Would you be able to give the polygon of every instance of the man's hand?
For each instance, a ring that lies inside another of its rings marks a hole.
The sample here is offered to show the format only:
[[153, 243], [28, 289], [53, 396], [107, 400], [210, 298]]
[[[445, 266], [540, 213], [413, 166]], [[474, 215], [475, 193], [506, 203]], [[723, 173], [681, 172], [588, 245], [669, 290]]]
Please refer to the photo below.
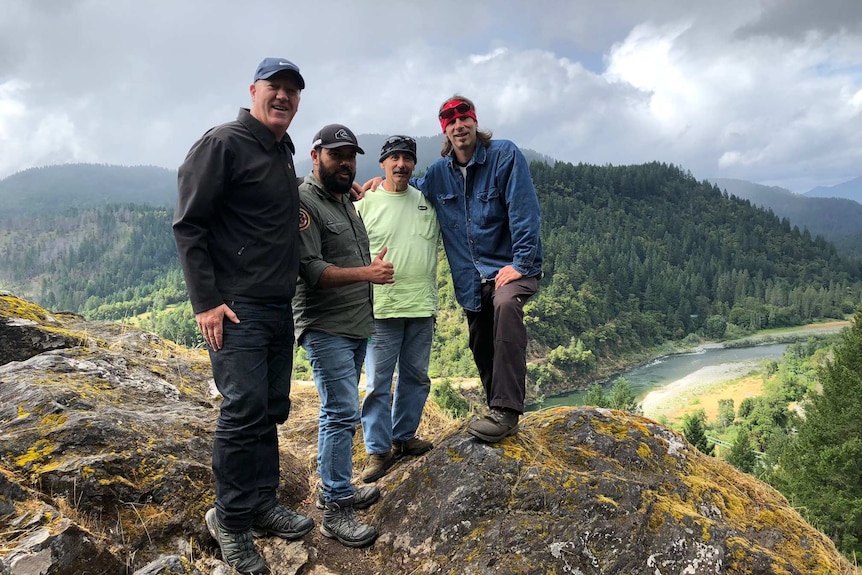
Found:
[[495, 289], [498, 289], [511, 282], [519, 279], [523, 277], [523, 274], [515, 270], [510, 264], [500, 269], [495, 278]]
[[364, 191], [362, 187], [355, 181], [352, 184], [351, 189], [349, 193], [349, 199], [354, 202], [360, 200], [364, 197]]
[[372, 192], [378, 188], [384, 179], [378, 176], [373, 178], [369, 180], [363, 184], [362, 189], [362, 193], [363, 197], [366, 191], [371, 190]]
[[240, 323], [239, 319], [233, 311], [225, 303], [219, 306], [196, 314], [196, 322], [205, 340], [212, 350], [217, 352], [223, 345], [223, 326], [224, 316], [234, 323]]
[[395, 283], [394, 276], [394, 267], [392, 263], [382, 260], [389, 249], [384, 245], [380, 252], [368, 267], [369, 277], [369, 281], [376, 284], [390, 284]]

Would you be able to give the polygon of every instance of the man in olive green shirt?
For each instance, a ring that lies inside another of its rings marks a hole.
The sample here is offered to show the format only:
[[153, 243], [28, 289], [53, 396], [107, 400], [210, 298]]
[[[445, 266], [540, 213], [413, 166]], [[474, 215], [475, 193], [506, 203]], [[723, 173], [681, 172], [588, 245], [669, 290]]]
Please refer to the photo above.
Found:
[[299, 218], [300, 262], [299, 277], [293, 305], [297, 340], [307, 353], [321, 402], [318, 438], [318, 473], [322, 482], [321, 503], [325, 513], [320, 532], [350, 547], [363, 547], [372, 543], [378, 534], [374, 528], [357, 520], [353, 509], [367, 507], [379, 499], [380, 493], [376, 487], [354, 488], [351, 483], [353, 438], [359, 419], [358, 385], [368, 339], [372, 333], [371, 283], [385, 284], [394, 282], [392, 264], [383, 260], [385, 247], [373, 260], [370, 255], [367, 233], [349, 197], [356, 170], [356, 153], [363, 153], [352, 131], [342, 125], [332, 124], [324, 127], [316, 134], [311, 151], [313, 170], [299, 188], [301, 205]]
[[[395, 267], [395, 284], [374, 285], [374, 331], [366, 359], [366, 393], [362, 406], [362, 421], [366, 451], [370, 454], [361, 478], [366, 482], [375, 481], [386, 474], [393, 461], [402, 456], [423, 454], [432, 448], [432, 443], [415, 436], [431, 386], [428, 371], [437, 305], [437, 248], [440, 230], [435, 211], [419, 190], [409, 185], [416, 161], [416, 143], [412, 137], [391, 136], [383, 145], [379, 160], [386, 176], [376, 193], [366, 195], [356, 205], [368, 232], [372, 252], [387, 248], [387, 258]], [[397, 377], [394, 394], [391, 387], [397, 362]]]

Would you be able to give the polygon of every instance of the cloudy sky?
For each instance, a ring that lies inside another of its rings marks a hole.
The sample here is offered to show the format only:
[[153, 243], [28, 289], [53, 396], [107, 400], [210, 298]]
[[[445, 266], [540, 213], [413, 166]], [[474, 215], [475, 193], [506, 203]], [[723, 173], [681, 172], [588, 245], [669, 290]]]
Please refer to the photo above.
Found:
[[615, 165], [662, 161], [686, 168], [697, 178], [732, 177], [804, 192], [818, 185], [834, 185], [862, 175], [862, 0], [437, 0], [433, 1], [329, 0], [318, 2], [283, 0], [0, 0], [0, 178], [32, 166], [71, 162], [178, 167], [192, 143], [209, 127], [234, 118], [239, 107], [249, 104], [248, 87], [257, 64], [265, 56], [285, 57], [299, 64], [308, 85], [290, 131], [300, 155], [306, 155], [313, 133], [325, 123], [342, 122], [358, 133], [433, 135], [440, 131], [435, 114], [440, 102], [457, 90], [476, 101], [480, 126], [523, 146], [565, 161]]

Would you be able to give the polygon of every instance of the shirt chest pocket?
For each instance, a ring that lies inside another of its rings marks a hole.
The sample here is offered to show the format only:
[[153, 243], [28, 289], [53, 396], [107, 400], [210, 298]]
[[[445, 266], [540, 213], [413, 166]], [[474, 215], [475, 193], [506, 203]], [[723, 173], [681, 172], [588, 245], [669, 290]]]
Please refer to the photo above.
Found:
[[475, 206], [479, 213], [477, 215], [480, 222], [484, 225], [490, 225], [506, 221], [507, 215], [507, 209], [499, 188], [495, 186], [490, 186], [476, 192], [477, 201]]
[[434, 240], [437, 236], [438, 224], [436, 215], [429, 210], [421, 210], [420, 208], [418, 215], [412, 218], [412, 235], [421, 237], [427, 240]]
[[459, 198], [454, 194], [438, 195], [439, 206], [437, 210], [437, 214], [441, 228], [458, 228], [459, 222], [463, 227], [464, 213], [464, 208], [463, 201], [459, 202]]
[[329, 220], [324, 225], [325, 232], [322, 239], [322, 246], [323, 258], [337, 264], [336, 259], [339, 258], [348, 257], [356, 252], [356, 243], [349, 232], [351, 225], [347, 222]]

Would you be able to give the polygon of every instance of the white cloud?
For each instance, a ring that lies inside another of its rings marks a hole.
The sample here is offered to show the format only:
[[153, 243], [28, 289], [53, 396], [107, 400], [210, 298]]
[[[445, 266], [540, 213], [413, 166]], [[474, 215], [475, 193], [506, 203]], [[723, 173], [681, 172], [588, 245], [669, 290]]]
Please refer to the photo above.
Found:
[[308, 83], [290, 133], [303, 157], [314, 133], [323, 124], [341, 121], [360, 133], [439, 134], [436, 107], [456, 91], [476, 100], [481, 125], [521, 145], [567, 161], [618, 164], [664, 161], [689, 169], [697, 177], [735, 177], [791, 187], [797, 191], [858, 176], [862, 144], [862, 6], [857, 0], [822, 0], [816, 7], [802, 0], [728, 0], [722, 3], [680, 3], [676, 0], [609, 0], [605, 2], [537, 0], [479, 0], [466, 4], [458, 0], [385, 6], [365, 1], [331, 0], [324, 13], [317, 5], [251, 0], [242, 12], [230, 0], [154, 0], [150, 2], [74, 0], [36, 2], [6, 0], [0, 30], [0, 177], [32, 165], [70, 161], [177, 166], [193, 142], [210, 126], [232, 119], [239, 107], [248, 104], [248, 87], [255, 64], [264, 56], [286, 56], [299, 64]]

